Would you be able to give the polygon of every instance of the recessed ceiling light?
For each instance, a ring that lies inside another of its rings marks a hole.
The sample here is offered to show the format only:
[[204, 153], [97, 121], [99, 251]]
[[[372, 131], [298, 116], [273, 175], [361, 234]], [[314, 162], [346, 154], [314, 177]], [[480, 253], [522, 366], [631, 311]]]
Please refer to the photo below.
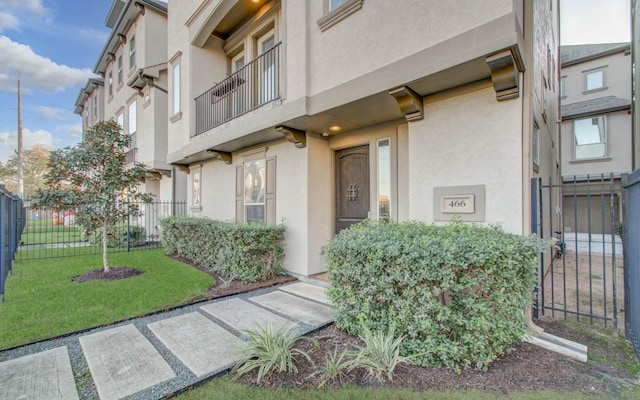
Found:
[[253, 2], [251, 3], [257, 4], [262, 0], [250, 0]]
[[333, 132], [339, 132], [342, 128], [341, 126], [337, 125], [333, 125], [329, 127], [329, 130]]

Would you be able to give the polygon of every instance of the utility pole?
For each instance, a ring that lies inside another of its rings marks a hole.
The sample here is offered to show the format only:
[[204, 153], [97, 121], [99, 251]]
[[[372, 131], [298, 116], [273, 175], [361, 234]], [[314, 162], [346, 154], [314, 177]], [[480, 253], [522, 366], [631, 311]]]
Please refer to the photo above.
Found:
[[18, 126], [17, 135], [18, 139], [17, 152], [17, 187], [18, 195], [22, 200], [23, 196], [23, 154], [22, 131], [22, 126], [21, 103], [21, 87], [20, 76], [18, 79], [18, 108], [17, 106], [18, 114]]

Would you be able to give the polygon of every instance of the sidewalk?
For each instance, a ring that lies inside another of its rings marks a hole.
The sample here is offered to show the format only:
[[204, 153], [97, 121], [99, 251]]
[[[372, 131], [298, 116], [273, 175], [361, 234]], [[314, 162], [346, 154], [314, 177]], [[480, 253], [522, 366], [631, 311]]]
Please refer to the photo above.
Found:
[[29, 399], [158, 399], [227, 370], [238, 360], [237, 352], [244, 342], [241, 330], [264, 326], [270, 321], [276, 329], [287, 324], [301, 335], [332, 322], [333, 316], [322, 287], [302, 282], [285, 285], [197, 304], [170, 311], [119, 323], [87, 332], [25, 346], [0, 353], [0, 400]]

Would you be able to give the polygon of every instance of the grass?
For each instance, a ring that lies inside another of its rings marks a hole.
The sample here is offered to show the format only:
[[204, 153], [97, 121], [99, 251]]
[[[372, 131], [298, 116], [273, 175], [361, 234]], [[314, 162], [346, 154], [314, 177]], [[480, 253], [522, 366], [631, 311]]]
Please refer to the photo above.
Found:
[[148, 313], [184, 303], [197, 297], [213, 284], [212, 277], [188, 265], [167, 257], [162, 249], [109, 254], [110, 266], [130, 266], [145, 272], [132, 278], [113, 281], [97, 281], [78, 283], [70, 281], [73, 277], [90, 270], [102, 267], [101, 254], [42, 260], [18, 261], [13, 265], [13, 274], [8, 278], [5, 293], [5, 301], [0, 304], [0, 349], [11, 347]]
[[36, 221], [30, 220], [25, 227], [21, 239], [24, 244], [28, 245], [37, 244], [60, 243], [78, 242], [81, 241], [81, 230], [76, 227], [66, 227], [63, 225], [53, 225], [51, 221], [45, 220], [40, 220]]
[[[572, 320], [558, 320], [559, 323], [569, 329], [574, 330], [588, 337], [589, 337], [588, 352], [589, 359], [621, 369], [627, 370], [632, 374], [636, 376], [640, 376], [640, 363], [631, 344], [625, 340], [624, 335], [617, 335], [612, 332], [611, 328], [606, 328], [596, 325], [590, 325], [586, 319], [579, 322]], [[612, 355], [618, 356], [612, 359]]]
[[[288, 389], [270, 389], [254, 387], [248, 387], [233, 381], [226, 375], [211, 381], [176, 397], [180, 400], [231, 399], [243, 399], [252, 400], [274, 399], [291, 400], [297, 399], [304, 400], [327, 399], [344, 400], [361, 399], [384, 400], [400, 399], [405, 400], [461, 400], [465, 399], [482, 400], [504, 399], [517, 400], [545, 400], [549, 399], [568, 400], [577, 400], [584, 399], [585, 395], [579, 392], [569, 393], [561, 393], [549, 391], [526, 391], [512, 392], [507, 395], [496, 392], [478, 391], [437, 391], [433, 390], [421, 392], [404, 389], [385, 387], [363, 387], [349, 386], [338, 389], [323, 388], [310, 390]], [[590, 396], [590, 400], [605, 399], [609, 397]]]

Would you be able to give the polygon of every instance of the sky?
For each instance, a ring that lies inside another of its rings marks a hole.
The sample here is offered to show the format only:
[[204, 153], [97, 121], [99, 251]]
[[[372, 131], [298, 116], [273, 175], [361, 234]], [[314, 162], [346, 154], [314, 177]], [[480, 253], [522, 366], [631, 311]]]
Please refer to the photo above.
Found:
[[[21, 78], [22, 98], [23, 139], [25, 150], [38, 143], [53, 149], [76, 145], [81, 138], [81, 118], [73, 113], [75, 100], [89, 77], [93, 76], [92, 71], [110, 31], [103, 25], [113, 0], [0, 0], [0, 161], [5, 162], [17, 149], [17, 80]], [[561, 40], [563, 45], [591, 43], [622, 42], [630, 40], [629, 16], [629, 0], [560, 0], [561, 20]]]

